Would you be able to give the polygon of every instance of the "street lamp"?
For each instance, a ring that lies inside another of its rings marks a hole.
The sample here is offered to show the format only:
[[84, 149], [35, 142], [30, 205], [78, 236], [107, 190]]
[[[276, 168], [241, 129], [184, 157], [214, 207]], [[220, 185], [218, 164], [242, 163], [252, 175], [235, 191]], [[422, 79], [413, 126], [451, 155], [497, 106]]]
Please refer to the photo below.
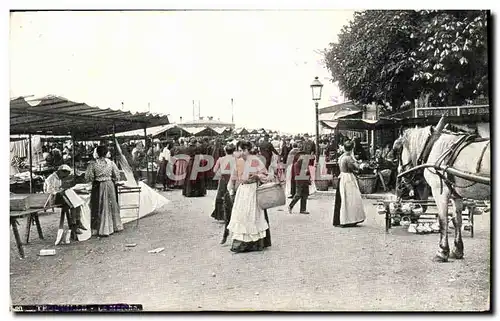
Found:
[[315, 152], [316, 160], [316, 164], [318, 164], [319, 160], [319, 110], [318, 108], [319, 104], [319, 100], [321, 100], [322, 89], [323, 85], [318, 79], [318, 77], [315, 77], [315, 78], [311, 85], [310, 86], [312, 90], [312, 99], [315, 103], [316, 123], [316, 154]]

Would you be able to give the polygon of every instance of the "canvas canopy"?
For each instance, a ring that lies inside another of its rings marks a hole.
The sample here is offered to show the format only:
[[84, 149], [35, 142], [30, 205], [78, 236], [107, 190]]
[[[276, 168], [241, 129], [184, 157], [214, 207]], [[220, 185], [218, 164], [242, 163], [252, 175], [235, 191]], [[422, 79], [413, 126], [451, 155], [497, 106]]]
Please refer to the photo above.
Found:
[[118, 133], [162, 125], [169, 124], [168, 116], [148, 113], [133, 113], [126, 111], [108, 109], [104, 109], [97, 107], [92, 107], [84, 103], [74, 102], [62, 97], [52, 96], [48, 96], [38, 99], [27, 99], [23, 97], [10, 100], [10, 134], [29, 134], [72, 135], [76, 138], [85, 138], [102, 136], [114, 132]]
[[205, 136], [217, 136], [218, 134], [215, 130], [209, 127], [199, 128], [201, 127], [184, 127], [185, 130], [191, 134], [189, 135], [198, 136], [196, 137]]
[[[181, 134], [183, 136], [189, 136], [192, 134], [181, 127], [180, 127], [175, 124], [166, 125], [151, 127], [146, 129], [146, 136], [157, 137], [161, 135], [174, 136]], [[116, 137], [137, 137], [144, 138], [144, 129], [139, 129], [135, 130], [116, 134]], [[106, 135], [106, 137], [113, 136], [111, 135]]]
[[349, 130], [371, 130], [375, 129], [386, 128], [395, 125], [397, 122], [393, 120], [383, 119], [378, 120], [358, 119], [338, 119], [334, 121], [321, 121], [321, 124], [325, 127], [330, 129]]

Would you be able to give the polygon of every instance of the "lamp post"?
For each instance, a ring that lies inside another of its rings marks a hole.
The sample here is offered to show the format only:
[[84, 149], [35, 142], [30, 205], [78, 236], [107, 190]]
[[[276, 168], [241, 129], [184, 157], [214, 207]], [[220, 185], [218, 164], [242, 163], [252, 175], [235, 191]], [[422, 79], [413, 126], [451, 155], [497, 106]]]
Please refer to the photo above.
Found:
[[316, 160], [316, 164], [318, 164], [319, 160], [319, 110], [318, 108], [319, 104], [319, 100], [321, 100], [322, 89], [323, 85], [318, 79], [318, 77], [315, 77], [315, 78], [311, 85], [310, 86], [312, 90], [312, 99], [315, 103], [315, 107], [316, 127], [316, 154], [315, 152]]

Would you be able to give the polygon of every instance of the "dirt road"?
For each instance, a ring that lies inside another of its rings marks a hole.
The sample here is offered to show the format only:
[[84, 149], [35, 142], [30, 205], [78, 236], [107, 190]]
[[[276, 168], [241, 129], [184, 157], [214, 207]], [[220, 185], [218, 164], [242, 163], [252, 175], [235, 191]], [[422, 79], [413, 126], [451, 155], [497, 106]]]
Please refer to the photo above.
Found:
[[[316, 196], [308, 204], [311, 215], [289, 214], [276, 208], [269, 212], [273, 246], [266, 251], [242, 254], [232, 254], [227, 246], [219, 245], [222, 227], [210, 217], [215, 191], [209, 191], [209, 196], [202, 198], [183, 198], [179, 191], [164, 193], [173, 202], [160, 213], [141, 219], [138, 230], [133, 222], [122, 232], [110, 237], [57, 246], [57, 256], [37, 257], [38, 250], [53, 247], [58, 221], [58, 214], [41, 217], [41, 222], [47, 240], [39, 240], [33, 227], [32, 244], [25, 246], [26, 260], [19, 259], [13, 238], [11, 236], [11, 292], [13, 304], [81, 304], [104, 303], [142, 303], [145, 310], [239, 310], [392, 311], [396, 310], [427, 311], [485, 311], [489, 306], [490, 219], [485, 215], [476, 217], [476, 229], [474, 238], [465, 232], [465, 259], [442, 264], [435, 263], [431, 260], [437, 248], [438, 234], [420, 235], [409, 234], [401, 228], [394, 228], [389, 234], [385, 234], [383, 217], [379, 216], [370, 200], [364, 200], [368, 218], [361, 227], [346, 229], [332, 227], [332, 196]], [[164, 252], [151, 255], [148, 250], [164, 246]], [[137, 243], [137, 247], [125, 248], [126, 243]]]

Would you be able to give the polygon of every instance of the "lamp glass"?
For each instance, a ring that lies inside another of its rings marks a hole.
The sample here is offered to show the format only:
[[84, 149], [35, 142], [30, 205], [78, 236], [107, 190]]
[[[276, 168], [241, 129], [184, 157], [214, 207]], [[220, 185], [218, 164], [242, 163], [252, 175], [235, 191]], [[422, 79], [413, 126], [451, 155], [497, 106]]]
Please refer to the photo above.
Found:
[[316, 101], [319, 100], [321, 100], [322, 90], [322, 86], [311, 86], [312, 90], [312, 99]]
[[318, 77], [315, 77], [315, 78], [310, 86], [312, 90], [312, 99], [315, 101], [319, 101], [321, 98], [323, 84], [318, 80]]

